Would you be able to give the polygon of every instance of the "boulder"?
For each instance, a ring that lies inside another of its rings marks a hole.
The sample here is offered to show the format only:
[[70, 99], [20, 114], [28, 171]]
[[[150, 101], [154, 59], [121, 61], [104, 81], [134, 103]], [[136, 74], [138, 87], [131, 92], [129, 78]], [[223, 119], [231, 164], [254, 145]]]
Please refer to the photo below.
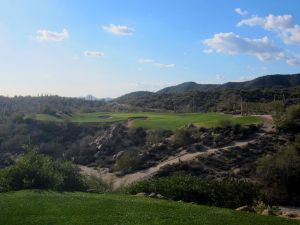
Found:
[[97, 190], [95, 189], [89, 188], [91, 189], [87, 189], [86, 192], [91, 193], [97, 193]]
[[245, 206], [247, 205], [240, 207], [236, 209], [237, 211], [250, 212], [255, 212], [254, 208], [250, 206]]
[[137, 193], [136, 196], [143, 197], [147, 197], [148, 196], [147, 193], [143, 192], [139, 192], [141, 193]]
[[153, 197], [151, 198], [156, 197], [156, 194], [152, 192], [153, 193], [150, 193], [148, 197]]
[[263, 210], [261, 214], [264, 215], [269, 216], [276, 215], [273, 211], [269, 209], [264, 209], [266, 210]]
[[166, 199], [166, 197], [162, 196], [164, 195], [158, 194], [155, 196], [160, 199]]

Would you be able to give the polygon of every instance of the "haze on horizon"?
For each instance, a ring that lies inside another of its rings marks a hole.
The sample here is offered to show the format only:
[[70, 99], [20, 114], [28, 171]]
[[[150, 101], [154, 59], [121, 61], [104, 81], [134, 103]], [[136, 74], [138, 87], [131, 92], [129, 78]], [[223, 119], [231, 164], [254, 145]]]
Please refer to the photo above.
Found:
[[300, 11], [299, 2], [295, 0], [263, 1], [256, 0], [252, 1], [190, 0], [186, 1], [174, 0], [144, 0], [78, 1], [72, 2], [65, 0], [30, 0], [26, 1], [10, 0], [1, 0], [0, 8], [0, 95], [36, 95], [44, 93], [78, 97], [90, 94], [99, 97], [116, 97], [129, 92], [141, 90], [156, 91], [164, 87], [188, 81], [194, 81], [200, 83], [224, 83], [228, 81], [241, 81], [268, 74], [277, 74], [300, 73]]

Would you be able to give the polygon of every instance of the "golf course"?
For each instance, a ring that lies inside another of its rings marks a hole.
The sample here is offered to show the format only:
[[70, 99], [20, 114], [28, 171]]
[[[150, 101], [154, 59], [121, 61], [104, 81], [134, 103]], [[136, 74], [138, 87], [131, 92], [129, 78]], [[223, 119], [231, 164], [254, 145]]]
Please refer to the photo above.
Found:
[[228, 114], [216, 113], [164, 113], [148, 112], [128, 113], [116, 112], [118, 113], [100, 112], [96, 112], [94, 113], [78, 113], [70, 115], [64, 114], [56, 114], [52, 115], [48, 114], [36, 114], [32, 116], [32, 118], [40, 121], [61, 122], [88, 123], [100, 123], [107, 124], [116, 122], [129, 121], [129, 124], [133, 127], [142, 127], [148, 129], [166, 129], [173, 130], [181, 127], [188, 124], [193, 124], [204, 127], [214, 127], [220, 125], [225, 121], [227, 122], [240, 124], [242, 125], [257, 124], [261, 123], [261, 119], [257, 117], [253, 116], [236, 116]]
[[97, 225], [101, 224], [112, 225], [141, 225], [146, 224], [165, 225], [191, 225], [195, 224], [216, 225], [294, 225], [300, 224], [300, 221], [270, 216], [263, 216], [252, 213], [234, 211], [234, 210], [204, 206], [187, 203], [141, 197], [116, 194], [97, 194], [74, 192], [76, 193], [63, 193], [40, 191], [19, 191], [17, 192], [0, 193], [0, 225], [30, 225], [45, 224], [49, 225], [53, 224], [66, 225]]

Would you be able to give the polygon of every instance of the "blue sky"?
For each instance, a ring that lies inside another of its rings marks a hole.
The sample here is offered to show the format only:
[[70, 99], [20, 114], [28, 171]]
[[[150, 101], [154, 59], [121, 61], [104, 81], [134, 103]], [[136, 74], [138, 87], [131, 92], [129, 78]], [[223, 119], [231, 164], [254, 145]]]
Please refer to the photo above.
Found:
[[212, 0], [208, 1], [198, 0], [125, 0], [89, 1], [79, 0], [75, 1], [63, 0], [0, 0], [0, 95], [35, 95], [43, 93], [67, 96], [81, 96], [92, 94], [98, 97], [116, 97], [132, 91], [143, 90], [155, 91], [164, 87], [187, 81], [194, 81], [200, 83], [223, 83], [229, 81], [242, 81], [266, 74], [289, 73], [300, 73], [300, 4], [298, 0], [243, 1], [233, 0]]

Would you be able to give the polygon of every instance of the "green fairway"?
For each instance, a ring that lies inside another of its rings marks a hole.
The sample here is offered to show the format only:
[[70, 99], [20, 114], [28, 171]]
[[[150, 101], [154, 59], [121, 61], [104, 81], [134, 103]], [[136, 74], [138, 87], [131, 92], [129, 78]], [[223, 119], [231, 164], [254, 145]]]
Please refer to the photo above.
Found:
[[152, 129], [168, 129], [173, 130], [175, 129], [191, 123], [201, 126], [207, 127], [211, 127], [218, 126], [221, 121], [227, 120], [233, 123], [238, 123], [242, 125], [257, 124], [261, 122], [260, 118], [253, 116], [247, 116], [239, 117], [227, 114], [215, 113], [155, 113], [151, 112], [131, 113], [111, 113], [98, 112], [94, 113], [79, 113], [72, 116], [66, 116], [62, 115], [56, 116], [44, 114], [39, 114], [35, 115], [35, 119], [43, 121], [64, 122], [69, 122], [86, 123], [90, 122], [105, 123], [109, 123], [121, 121], [125, 121], [129, 120], [133, 127], [142, 127]]
[[141, 197], [109, 194], [68, 193], [43, 192], [33, 191], [21, 191], [0, 194], [0, 225], [55, 225], [111, 225], [142, 225], [146, 224], [169, 225], [194, 225], [256, 225], [293, 225], [300, 224], [300, 221], [291, 220], [275, 217], [262, 216], [250, 213], [237, 212], [233, 210], [202, 206], [185, 203], [181, 203], [164, 200], [159, 200]]

